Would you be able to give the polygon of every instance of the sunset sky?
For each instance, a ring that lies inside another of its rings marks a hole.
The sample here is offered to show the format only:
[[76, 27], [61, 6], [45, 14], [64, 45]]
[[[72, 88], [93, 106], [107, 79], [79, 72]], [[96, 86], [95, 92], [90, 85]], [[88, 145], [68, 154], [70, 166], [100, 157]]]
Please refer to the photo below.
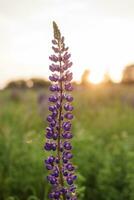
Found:
[[109, 72], [112, 78], [117, 81], [121, 79], [121, 73], [124, 67], [128, 64], [134, 63], [134, 0], [0, 0], [0, 86], [4, 85], [9, 80], [18, 78], [41, 77], [47, 78], [49, 74], [48, 66], [49, 64], [48, 56], [52, 53], [51, 48], [51, 40], [53, 35], [52, 30], [52, 21], [55, 20], [59, 26], [66, 40], [65, 41], [70, 48], [72, 54], [74, 78], [76, 80], [80, 80], [81, 75], [85, 69], [90, 69], [91, 73], [91, 79], [93, 82], [97, 82], [101, 80], [105, 72]]

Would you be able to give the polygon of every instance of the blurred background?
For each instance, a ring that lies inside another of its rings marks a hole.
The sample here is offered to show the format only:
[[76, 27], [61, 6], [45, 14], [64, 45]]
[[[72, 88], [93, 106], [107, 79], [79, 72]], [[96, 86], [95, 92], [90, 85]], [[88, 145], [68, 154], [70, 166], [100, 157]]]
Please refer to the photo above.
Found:
[[51, 47], [51, 41], [53, 37], [52, 20], [56, 21], [65, 37], [65, 42], [70, 48], [72, 55], [72, 60], [74, 64], [72, 68], [74, 78], [73, 82], [74, 88], [74, 109], [73, 131], [74, 135], [73, 144], [74, 157], [73, 162], [76, 164], [78, 177], [77, 183], [79, 200], [134, 200], [134, 0], [93, 0], [76, 0], [72, 1], [58, 0], [0, 0], [0, 200], [48, 200], [49, 185], [46, 181], [47, 172], [44, 166], [45, 153], [43, 149], [45, 141], [45, 128], [47, 124], [45, 120], [48, 113], [48, 98], [49, 94], [48, 87], [50, 83], [48, 82], [49, 70], [49, 56], [52, 52]]

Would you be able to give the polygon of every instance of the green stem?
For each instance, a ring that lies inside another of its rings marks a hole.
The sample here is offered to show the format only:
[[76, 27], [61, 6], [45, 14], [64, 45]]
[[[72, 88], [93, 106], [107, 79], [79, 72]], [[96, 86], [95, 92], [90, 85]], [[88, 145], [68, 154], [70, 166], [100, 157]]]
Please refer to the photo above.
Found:
[[[62, 168], [61, 157], [60, 148], [61, 134], [62, 133], [61, 126], [61, 122], [62, 108], [62, 100], [63, 88], [62, 81], [60, 81], [60, 102], [59, 115], [58, 122], [60, 123], [58, 124], [59, 126], [58, 142], [58, 146], [57, 151], [59, 161], [58, 168], [59, 166], [60, 183], [63, 189], [64, 187], [64, 180], [62, 172]], [[65, 194], [63, 194], [63, 200], [66, 200]], [[60, 42], [58, 44], [60, 50], [61, 47]], [[62, 74], [60, 70], [60, 79], [62, 76]], [[60, 62], [60, 69], [61, 67], [61, 60]], [[61, 56], [61, 52], [59, 55]]]

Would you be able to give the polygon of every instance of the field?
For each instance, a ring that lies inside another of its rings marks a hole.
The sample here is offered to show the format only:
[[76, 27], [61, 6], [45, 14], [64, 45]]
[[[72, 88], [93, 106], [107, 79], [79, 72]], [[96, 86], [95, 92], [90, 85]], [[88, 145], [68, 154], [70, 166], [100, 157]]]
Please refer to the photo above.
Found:
[[[74, 112], [75, 118], [73, 121], [73, 131], [74, 135], [73, 144], [74, 157], [73, 161], [77, 167], [78, 180], [77, 180], [79, 200], [134, 200], [134, 86], [116, 85], [115, 86], [79, 87], [75, 88], [74, 95], [75, 99], [74, 104], [75, 108]], [[43, 147], [45, 140], [45, 130], [46, 124], [45, 119], [47, 115], [47, 104], [48, 92], [46, 87], [44, 90], [21, 90], [9, 89], [0, 92], [0, 200], [46, 200], [48, 199], [47, 195], [50, 187], [46, 181], [47, 172], [44, 166], [45, 153]]]

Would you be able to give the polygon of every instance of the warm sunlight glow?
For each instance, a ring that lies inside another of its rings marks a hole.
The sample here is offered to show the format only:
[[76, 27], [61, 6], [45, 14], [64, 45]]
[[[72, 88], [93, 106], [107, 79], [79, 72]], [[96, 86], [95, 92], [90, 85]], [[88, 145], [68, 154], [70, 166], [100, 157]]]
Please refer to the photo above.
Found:
[[[118, 82], [121, 80], [122, 72], [125, 67], [130, 63], [134, 64], [134, 2], [131, 7], [128, 2], [120, 4], [120, 0], [110, 2], [102, 0], [91, 1], [87, 0], [83, 1], [70, 1], [72, 0], [64, 1], [65, 5], [61, 6], [61, 1], [54, 1], [50, 0], [44, 1], [36, 1], [36, 6], [33, 4], [28, 4], [30, 1], [22, 1], [21, 7], [18, 1], [12, 1], [8, 0], [6, 1], [0, 1], [0, 9], [2, 14], [0, 16], [0, 42], [0, 87], [3, 87], [9, 80], [22, 78], [37, 77], [47, 78], [49, 75], [49, 60], [48, 58], [52, 51], [50, 46], [52, 34], [52, 21], [55, 20], [61, 29], [61, 31], [65, 36], [65, 40], [70, 49], [72, 56], [71, 58], [74, 64], [72, 68], [74, 80], [76, 81], [80, 81], [82, 75], [86, 69], [91, 71], [89, 81], [96, 84], [101, 82], [105, 73], [108, 71], [112, 80]], [[22, 9], [26, 7], [26, 13], [24, 13]], [[7, 1], [9, 6], [7, 10]]]
[[102, 82], [103, 80], [103, 74], [100, 74], [100, 73], [96, 71], [96, 72], [91, 73], [89, 77], [89, 81], [94, 84], [98, 84]]

